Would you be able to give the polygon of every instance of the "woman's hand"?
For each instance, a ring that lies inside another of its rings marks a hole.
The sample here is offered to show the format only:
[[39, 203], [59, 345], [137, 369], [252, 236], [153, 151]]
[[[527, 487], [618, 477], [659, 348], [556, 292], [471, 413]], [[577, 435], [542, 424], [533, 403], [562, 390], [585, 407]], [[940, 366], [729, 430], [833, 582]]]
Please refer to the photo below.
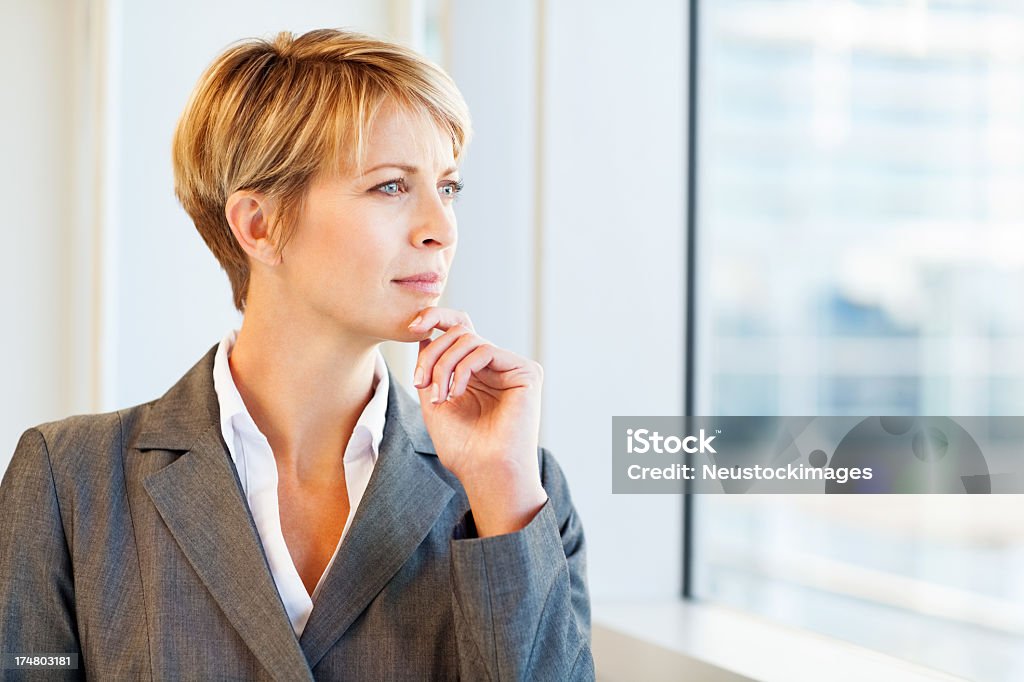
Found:
[[[540, 364], [493, 345], [476, 334], [467, 313], [440, 307], [422, 309], [417, 323], [410, 325], [410, 330], [427, 334], [420, 342], [414, 384], [418, 390], [424, 421], [441, 461], [459, 480], [466, 491], [479, 537], [513, 532], [525, 526], [545, 503], [548, 496], [541, 485], [538, 462], [538, 440], [543, 373]], [[443, 334], [432, 340], [428, 336], [434, 328], [442, 330]]]

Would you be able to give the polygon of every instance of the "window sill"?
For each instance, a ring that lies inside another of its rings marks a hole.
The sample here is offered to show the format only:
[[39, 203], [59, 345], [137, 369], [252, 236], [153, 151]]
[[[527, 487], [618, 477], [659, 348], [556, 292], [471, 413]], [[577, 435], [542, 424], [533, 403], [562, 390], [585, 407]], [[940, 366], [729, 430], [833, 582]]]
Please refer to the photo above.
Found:
[[594, 654], [599, 680], [607, 682], [629, 679], [679, 679], [680, 673], [691, 672], [698, 679], [729, 681], [747, 679], [793, 682], [828, 680], [859, 682], [866, 679], [933, 680], [956, 680], [960, 678], [829, 637], [770, 622], [762, 618], [726, 607], [678, 600], [661, 601], [595, 601], [593, 605]]

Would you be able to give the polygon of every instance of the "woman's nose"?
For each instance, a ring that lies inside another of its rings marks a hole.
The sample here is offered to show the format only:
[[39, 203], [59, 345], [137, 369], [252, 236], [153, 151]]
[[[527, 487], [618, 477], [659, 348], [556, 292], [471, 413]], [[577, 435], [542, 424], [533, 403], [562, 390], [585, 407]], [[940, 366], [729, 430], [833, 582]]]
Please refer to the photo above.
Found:
[[413, 234], [413, 241], [416, 246], [424, 245], [446, 247], [454, 246], [457, 238], [457, 228], [454, 213], [438, 193], [435, 197], [425, 199], [419, 202]]

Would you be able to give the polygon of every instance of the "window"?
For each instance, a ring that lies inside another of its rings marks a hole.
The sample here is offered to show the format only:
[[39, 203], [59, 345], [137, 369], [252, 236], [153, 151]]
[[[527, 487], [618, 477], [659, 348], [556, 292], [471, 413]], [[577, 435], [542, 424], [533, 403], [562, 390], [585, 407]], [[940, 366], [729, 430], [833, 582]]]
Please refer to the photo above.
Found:
[[[789, 1], [715, 0], [699, 2], [696, 243], [693, 413], [713, 415], [1024, 415], [1024, 164], [1024, 4], [1003, 0], [795, 0]], [[975, 680], [1024, 679], [1024, 496], [701, 496], [692, 499], [691, 596], [756, 612], [774, 620], [821, 632]]]

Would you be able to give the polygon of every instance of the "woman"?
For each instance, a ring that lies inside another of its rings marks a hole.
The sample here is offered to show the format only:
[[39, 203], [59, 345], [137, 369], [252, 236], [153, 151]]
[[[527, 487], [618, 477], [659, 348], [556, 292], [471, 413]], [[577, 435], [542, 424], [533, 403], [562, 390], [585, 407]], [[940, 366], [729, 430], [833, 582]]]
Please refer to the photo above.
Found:
[[[25, 432], [0, 487], [0, 649], [6, 654], [77, 653], [81, 657], [71, 677], [189, 679], [593, 679], [583, 533], [558, 463], [537, 444], [542, 382], [541, 366], [480, 338], [466, 313], [436, 306], [454, 257], [457, 235], [453, 203], [462, 186], [457, 165], [471, 132], [465, 102], [444, 72], [407, 49], [353, 33], [325, 30], [236, 43], [216, 60], [202, 77], [177, 127], [173, 147], [176, 195], [229, 277], [242, 321], [160, 399], [113, 413], [72, 417]], [[418, 342], [417, 402], [398, 385], [378, 350], [382, 340]]]

